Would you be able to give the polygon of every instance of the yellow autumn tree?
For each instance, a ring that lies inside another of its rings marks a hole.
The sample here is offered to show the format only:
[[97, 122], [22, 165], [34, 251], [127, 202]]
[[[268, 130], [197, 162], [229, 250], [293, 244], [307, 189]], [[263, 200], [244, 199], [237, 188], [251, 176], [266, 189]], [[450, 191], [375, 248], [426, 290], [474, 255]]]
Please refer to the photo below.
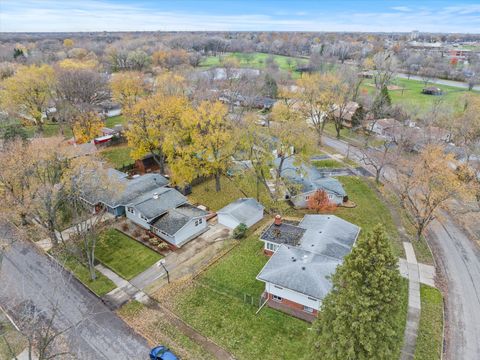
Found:
[[231, 124], [227, 117], [228, 109], [225, 105], [218, 101], [213, 102], [203, 101], [194, 109], [184, 114], [176, 131], [172, 131], [167, 140], [169, 161], [175, 182], [189, 182], [197, 175], [214, 176], [216, 192], [221, 191], [221, 176], [226, 173], [236, 146], [236, 142]]
[[177, 73], [173, 72], [164, 72], [159, 74], [155, 80], [154, 89], [157, 93], [163, 94], [167, 96], [185, 96], [187, 87], [186, 79], [181, 75]]
[[55, 81], [55, 77], [53, 69], [47, 65], [36, 66], [32, 65], [18, 68], [17, 72], [12, 76], [4, 80], [1, 85], [0, 96], [2, 107], [11, 113], [28, 121], [39, 127], [39, 130], [43, 130], [42, 126], [45, 114], [48, 107], [53, 96]]
[[144, 95], [146, 90], [143, 75], [142, 73], [133, 71], [128, 71], [124, 72], [113, 74], [110, 84], [112, 92], [112, 98], [119, 103], [126, 109], [131, 107]]
[[69, 48], [69, 49], [73, 47], [74, 43], [75, 42], [71, 39], [69, 38], [65, 38], [67, 39], [64, 39], [63, 43], [64, 47]]
[[135, 159], [139, 159], [150, 153], [159, 166], [161, 173], [165, 173], [165, 138], [167, 134], [173, 133], [172, 128], [175, 124], [180, 122], [184, 114], [189, 108], [189, 104], [186, 98], [177, 96], [165, 96], [162, 94], [156, 94], [140, 100], [130, 108], [125, 113], [129, 120], [129, 124], [126, 130], [126, 136], [128, 141], [128, 145], [132, 148], [131, 156]]
[[94, 69], [98, 66], [98, 61], [95, 59], [82, 59], [84, 60], [72, 59], [68, 58], [58, 62], [59, 67], [63, 69], [73, 70]]
[[88, 142], [92, 140], [101, 134], [101, 131], [104, 126], [104, 123], [100, 117], [96, 112], [91, 111], [89, 112], [83, 112], [78, 114], [75, 118], [73, 129], [74, 138], [77, 143], [83, 143]]

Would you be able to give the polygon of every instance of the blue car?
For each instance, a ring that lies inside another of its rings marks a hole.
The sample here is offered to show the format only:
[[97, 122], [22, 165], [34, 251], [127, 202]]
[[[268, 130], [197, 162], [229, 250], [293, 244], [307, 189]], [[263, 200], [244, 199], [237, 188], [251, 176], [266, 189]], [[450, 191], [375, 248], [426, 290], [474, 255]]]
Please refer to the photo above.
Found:
[[173, 354], [167, 347], [163, 346], [157, 346], [151, 350], [149, 356], [150, 356], [150, 360], [179, 360], [176, 355]]

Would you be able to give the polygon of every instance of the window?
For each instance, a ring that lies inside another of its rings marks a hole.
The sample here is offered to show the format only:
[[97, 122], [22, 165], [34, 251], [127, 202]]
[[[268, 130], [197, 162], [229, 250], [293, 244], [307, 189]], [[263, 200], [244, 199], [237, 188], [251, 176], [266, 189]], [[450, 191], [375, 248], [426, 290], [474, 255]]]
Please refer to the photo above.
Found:
[[309, 195], [307, 196], [305, 196], [305, 200], [307, 200], [308, 201], [310, 197]]
[[333, 195], [332, 194], [328, 194], [328, 197], [331, 201], [333, 199]]
[[133, 208], [134, 207], [127, 207], [127, 211], [130, 213], [135, 214], [135, 212]]
[[268, 242], [266, 242], [266, 249], [271, 251], [274, 252], [278, 249], [278, 245]]
[[303, 310], [308, 313], [313, 313], [314, 309], [310, 307], [306, 306], [303, 306]]
[[148, 218], [143, 215], [144, 214], [140, 214], [140, 218], [146, 221], [148, 221]]
[[198, 226], [199, 224], [199, 220], [195, 220], [195, 226]]
[[203, 220], [201, 217], [198, 221], [199, 221], [199, 224], [202, 224]]
[[272, 295], [272, 299], [277, 302], [282, 302], [283, 298], [279, 296], [275, 295]]

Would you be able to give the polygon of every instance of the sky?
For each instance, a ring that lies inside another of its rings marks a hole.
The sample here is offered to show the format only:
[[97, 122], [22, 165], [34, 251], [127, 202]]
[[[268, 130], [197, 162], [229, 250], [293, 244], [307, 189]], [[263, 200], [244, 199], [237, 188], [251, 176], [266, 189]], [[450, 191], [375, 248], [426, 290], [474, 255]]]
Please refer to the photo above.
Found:
[[92, 31], [348, 31], [381, 32], [409, 32], [413, 30], [428, 32], [447, 32], [480, 33], [480, 1], [460, 0], [445, 1], [441, 0], [424, 1], [320, 0], [155, 0], [0, 0], [0, 32], [53, 32]]

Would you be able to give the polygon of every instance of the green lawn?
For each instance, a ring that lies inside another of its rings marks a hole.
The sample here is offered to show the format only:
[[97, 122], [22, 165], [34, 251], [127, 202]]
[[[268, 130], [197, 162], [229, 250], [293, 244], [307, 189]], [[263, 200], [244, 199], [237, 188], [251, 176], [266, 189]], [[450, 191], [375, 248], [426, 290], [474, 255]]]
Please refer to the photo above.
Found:
[[[220, 261], [214, 265], [205, 273], [200, 276], [198, 281], [218, 291], [243, 299], [245, 293], [258, 299], [264, 290], [264, 284], [255, 278], [268, 260], [263, 254], [263, 242], [259, 241], [259, 232], [254, 232], [250, 229], [249, 234], [245, 239], [241, 240], [239, 245]], [[259, 224], [256, 228], [260, 230], [272, 221], [269, 217]]]
[[123, 115], [119, 115], [115, 116], [106, 118], [105, 122], [105, 126], [111, 128], [113, 128], [115, 125], [120, 124], [125, 126], [126, 124], [126, 120]]
[[211, 56], [204, 58], [200, 64], [200, 66], [206, 67], [221, 66], [222, 59], [236, 59], [242, 67], [257, 68], [262, 69], [266, 67], [267, 59], [272, 56], [280, 69], [292, 73], [293, 78], [297, 78], [301, 75], [296, 70], [299, 64], [305, 64], [309, 61], [304, 58], [300, 58], [262, 53], [254, 52], [256, 53], [247, 53], [235, 52], [217, 56]]
[[[436, 101], [441, 99], [445, 105], [455, 109], [459, 106], [461, 98], [468, 93], [480, 95], [478, 92], [469, 92], [465, 89], [458, 88], [449, 86], [430, 83], [428, 86], [434, 86], [443, 90], [443, 95], [439, 96], [428, 95], [422, 94], [422, 90], [426, 85], [421, 81], [409, 79], [396, 78], [391, 84], [404, 88], [404, 90], [390, 90], [389, 93], [393, 104], [399, 104], [417, 108], [420, 115], [428, 112]], [[363, 85], [362, 89], [372, 94], [375, 90], [373, 86]], [[371, 83], [368, 79], [366, 82]]]
[[361, 236], [372, 230], [374, 226], [380, 223], [384, 226], [391, 241], [393, 249], [396, 255], [404, 257], [404, 250], [396, 227], [394, 223], [389, 209], [377, 195], [373, 189], [368, 185], [364, 179], [358, 177], [348, 176], [343, 177], [338, 177], [348, 195], [350, 200], [354, 202], [357, 206], [354, 208], [338, 208], [334, 214], [361, 227]]
[[421, 292], [421, 311], [420, 324], [418, 334], [414, 360], [437, 360], [441, 359], [441, 355], [443, 338], [443, 300], [441, 292], [437, 289], [421, 284], [420, 290]]
[[96, 256], [99, 261], [125, 279], [129, 280], [144, 271], [162, 258], [162, 256], [126, 235], [115, 229], [109, 229], [100, 234], [96, 250]]
[[121, 146], [108, 147], [100, 152], [101, 156], [107, 160], [112, 167], [116, 168], [121, 168], [128, 165], [132, 164], [136, 161], [130, 156], [131, 149], [126, 145], [119, 145]]
[[76, 258], [72, 256], [62, 255], [56, 255], [62, 264], [73, 273], [76, 278], [90, 289], [100, 297], [104, 296], [106, 294], [116, 288], [115, 284], [109, 279], [98, 271], [96, 271], [96, 280], [91, 280], [90, 275], [88, 268], [85, 264], [80, 263]]
[[327, 159], [323, 160], [317, 160], [311, 161], [312, 165], [313, 165], [318, 168], [344, 168], [345, 166], [343, 163], [333, 159]]
[[4, 314], [0, 312], [0, 359], [11, 359], [20, 353], [27, 347], [28, 343], [27, 339], [18, 332], [4, 315]]
[[262, 252], [262, 243], [258, 240], [259, 232], [270, 219], [260, 224], [257, 232], [250, 231], [250, 235], [222, 259], [210, 268], [198, 278], [198, 285], [189, 288], [177, 296], [172, 302], [175, 312], [191, 325], [206, 336], [211, 338], [231, 352], [239, 359], [278, 359], [280, 354], [295, 354], [296, 359], [308, 359], [308, 330], [310, 324], [265, 306], [256, 316], [257, 307], [243, 302], [244, 293], [253, 296], [253, 301], [256, 305], [264, 288], [264, 284], [254, 279], [268, 259]]
[[[43, 126], [43, 132], [41, 133], [38, 132], [38, 127], [30, 125], [24, 126], [28, 137], [33, 137], [37, 135], [43, 137], [62, 136], [60, 127], [58, 123], [47, 122]], [[69, 126], [64, 126], [63, 129], [64, 133], [63, 136], [68, 139], [74, 136]]]

